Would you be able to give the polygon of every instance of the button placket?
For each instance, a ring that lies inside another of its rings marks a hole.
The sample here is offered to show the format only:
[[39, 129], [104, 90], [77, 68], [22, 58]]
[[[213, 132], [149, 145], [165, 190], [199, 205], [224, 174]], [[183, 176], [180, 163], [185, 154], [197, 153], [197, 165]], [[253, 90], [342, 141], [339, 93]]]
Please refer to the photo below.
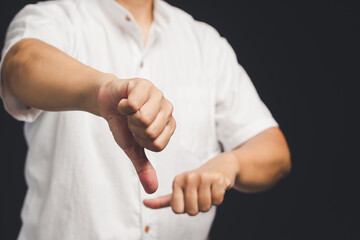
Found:
[[146, 79], [151, 80], [151, 78], [149, 70], [149, 63], [143, 55], [138, 62], [137, 69], [137, 73], [139, 77], [144, 78]]
[[147, 55], [150, 49], [155, 42], [156, 39], [158, 35], [158, 32], [156, 28], [152, 25], [151, 29], [150, 30], [148, 41], [146, 45], [142, 50], [141, 58], [139, 62], [138, 72], [143, 78], [147, 78], [150, 77], [149, 74], [148, 70], [149, 70], [145, 64], [145, 58]]
[[[143, 223], [142, 229], [143, 233], [142, 235], [144, 240], [147, 239], [157, 239], [157, 224], [158, 212], [155, 210], [149, 209], [144, 206], [143, 205], [142, 214], [142, 225]], [[153, 198], [153, 196], [148, 196], [144, 198]]]
[[[147, 207], [142, 204], [141, 209], [141, 214], [142, 230], [141, 228], [142, 234], [142, 239], [156, 239], [156, 216], [157, 214], [155, 210], [148, 209]], [[154, 196], [145, 196], [148, 194], [143, 193], [142, 195], [142, 199], [152, 198]]]
[[[151, 209], [142, 204], [141, 207], [141, 216], [142, 230], [141, 228], [142, 234], [142, 238], [143, 240], [150, 239], [159, 239], [158, 235], [159, 227], [158, 223], [161, 222], [160, 218], [161, 214], [161, 210], [157, 210]], [[147, 194], [143, 189], [141, 192], [141, 198], [142, 200], [147, 199], [152, 199], [160, 196], [158, 192], [156, 192], [152, 194]], [[152, 160], [155, 160], [157, 155], [156, 155], [152, 152], [148, 150], [145, 150], [145, 152], [148, 157], [150, 161], [155, 162]]]
[[142, 52], [143, 47], [142, 44], [141, 30], [140, 29], [133, 18], [129, 15], [125, 15], [125, 17], [124, 17], [126, 22], [125, 25], [127, 26], [126, 28], [129, 33], [135, 40]]

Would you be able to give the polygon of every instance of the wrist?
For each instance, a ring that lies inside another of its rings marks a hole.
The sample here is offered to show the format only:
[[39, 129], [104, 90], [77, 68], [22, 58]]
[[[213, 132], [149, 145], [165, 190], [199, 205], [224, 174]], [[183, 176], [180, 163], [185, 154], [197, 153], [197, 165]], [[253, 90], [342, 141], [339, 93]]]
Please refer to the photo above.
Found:
[[231, 172], [231, 178], [233, 183], [235, 183], [238, 178], [238, 177], [240, 173], [239, 159], [237, 157], [232, 151], [228, 152], [223, 153], [227, 163], [229, 167], [229, 171]]
[[237, 160], [235, 155], [231, 152], [225, 152], [212, 159], [201, 167], [205, 169], [212, 168], [219, 172], [223, 174], [223, 176], [230, 182], [226, 184], [231, 188], [234, 184], [238, 175], [239, 164]]
[[232, 164], [234, 173], [234, 187], [238, 182], [242, 170], [241, 161], [239, 155], [237, 155], [234, 151], [230, 151], [229, 153], [228, 151], [229, 159], [231, 159]]
[[99, 105], [98, 98], [100, 90], [111, 81], [118, 78], [115, 75], [106, 73], [99, 73], [91, 76], [94, 78], [93, 83], [90, 89], [89, 90], [89, 95], [88, 93], [89, 98], [87, 102], [85, 103], [86, 105], [85, 107], [87, 112], [89, 112], [98, 116], [101, 116], [99, 108]]

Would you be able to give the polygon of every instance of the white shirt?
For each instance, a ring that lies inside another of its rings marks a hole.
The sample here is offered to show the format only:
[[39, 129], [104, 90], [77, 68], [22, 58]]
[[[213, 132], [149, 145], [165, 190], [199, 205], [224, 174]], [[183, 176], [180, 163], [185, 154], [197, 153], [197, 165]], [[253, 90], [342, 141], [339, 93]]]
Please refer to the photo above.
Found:
[[174, 105], [174, 116], [177, 122], [177, 129], [166, 149], [160, 153], [146, 152], [156, 170], [159, 181], [159, 190], [151, 196], [144, 192], [131, 162], [116, 144], [104, 119], [82, 111], [47, 112], [27, 107], [7, 91], [2, 84], [0, 93], [7, 111], [16, 119], [25, 121], [25, 135], [29, 148], [27, 156], [25, 173], [28, 190], [21, 215], [23, 223], [19, 237], [20, 240], [164, 239], [203, 239], [207, 238], [215, 213], [215, 206], [207, 213], [201, 213], [194, 217], [174, 214], [170, 208], [155, 210], [147, 209], [141, 200], [171, 193], [172, 181], [177, 174], [194, 169], [221, 153], [222, 149], [229, 151], [266, 129], [278, 125], [258, 96], [248, 76], [239, 64], [233, 51], [225, 39], [207, 24], [196, 21], [186, 13], [160, 0], [154, 2], [154, 19], [145, 49], [142, 45], [140, 30], [129, 12], [113, 0], [58, 0], [29, 5], [20, 11], [10, 25], [3, 51], [3, 58], [15, 43], [24, 38], [36, 38], [56, 47], [76, 59], [100, 71], [116, 74], [118, 78], [144, 77], [153, 82]]

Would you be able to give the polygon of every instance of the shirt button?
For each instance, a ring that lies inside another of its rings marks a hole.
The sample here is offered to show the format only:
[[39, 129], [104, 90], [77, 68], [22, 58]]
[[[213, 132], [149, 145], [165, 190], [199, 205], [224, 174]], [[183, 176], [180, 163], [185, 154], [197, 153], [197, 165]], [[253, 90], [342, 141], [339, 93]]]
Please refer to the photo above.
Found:
[[125, 19], [129, 22], [131, 20], [129, 16], [126, 16]]
[[150, 228], [148, 225], [146, 226], [145, 227], [145, 231], [146, 233], [149, 232]]
[[140, 68], [144, 67], [143, 66], [143, 60], [140, 64]]

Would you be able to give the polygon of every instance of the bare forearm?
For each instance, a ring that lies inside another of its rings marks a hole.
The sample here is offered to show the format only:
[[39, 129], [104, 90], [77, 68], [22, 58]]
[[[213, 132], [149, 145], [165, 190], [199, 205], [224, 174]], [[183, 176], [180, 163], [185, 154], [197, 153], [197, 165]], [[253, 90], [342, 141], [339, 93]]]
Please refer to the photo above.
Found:
[[279, 128], [271, 128], [261, 133], [231, 152], [230, 152], [235, 160], [238, 173], [235, 182], [234, 188], [240, 191], [249, 193], [262, 191], [271, 188], [276, 182], [289, 173], [291, 168], [290, 155], [286, 141], [282, 133]]
[[259, 134], [241, 146], [232, 151], [223, 153], [212, 159], [207, 162], [199, 168], [192, 171], [182, 173], [176, 176], [173, 183], [173, 193], [156, 198], [144, 200], [144, 204], [150, 208], [157, 209], [171, 206], [172, 210], [177, 214], [186, 213], [193, 216], [201, 212], [206, 212], [210, 210], [212, 205], [218, 205], [223, 202], [225, 191], [233, 187], [238, 190], [244, 192], [257, 192], [265, 190], [274, 185], [279, 179], [287, 174], [290, 170], [290, 154], [284, 137], [278, 128], [271, 128]]
[[38, 40], [32, 39], [25, 39], [14, 45], [6, 56], [2, 70], [2, 78], [7, 88], [20, 100], [25, 104], [29, 106], [44, 110], [52, 111], [81, 110], [90, 112], [99, 115], [96, 101], [98, 89], [105, 80], [109, 80], [114, 77], [108, 74], [104, 74], [81, 63], [70, 57], [59, 50]]

